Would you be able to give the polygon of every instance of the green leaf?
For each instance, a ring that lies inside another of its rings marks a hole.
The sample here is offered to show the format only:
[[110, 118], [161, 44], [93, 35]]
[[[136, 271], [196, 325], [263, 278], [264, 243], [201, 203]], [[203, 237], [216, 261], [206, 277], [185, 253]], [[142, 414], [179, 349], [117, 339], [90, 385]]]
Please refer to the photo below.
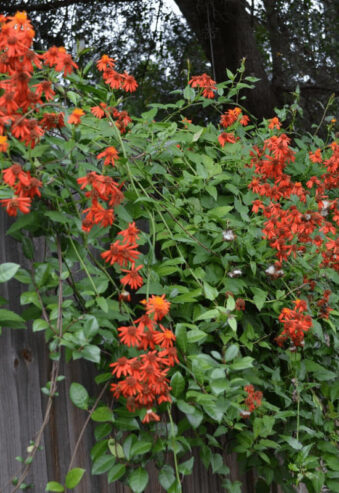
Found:
[[217, 289], [211, 286], [206, 282], [205, 281], [203, 285], [204, 287], [204, 293], [206, 298], [212, 301], [217, 297], [219, 293]]
[[205, 339], [206, 339], [207, 335], [206, 333], [198, 329], [194, 329], [187, 332], [187, 339], [190, 344], [195, 343], [196, 343]]
[[[16, 220], [10, 227], [7, 231], [6, 235], [10, 235], [16, 232], [26, 228], [29, 229], [38, 229], [40, 224], [41, 224], [41, 217], [42, 217], [39, 213], [35, 212], [31, 212], [31, 213], [23, 215]], [[32, 226], [32, 228], [29, 227]]]
[[152, 443], [150, 442], [146, 442], [142, 440], [134, 443], [131, 448], [130, 455], [132, 457], [134, 457], [136, 455], [140, 455], [145, 454], [150, 451], [152, 447]]
[[179, 371], [178, 371], [173, 374], [173, 375], [171, 379], [170, 385], [172, 389], [171, 392], [175, 397], [179, 397], [185, 389], [185, 380], [184, 378]]
[[205, 320], [209, 320], [216, 319], [219, 315], [219, 311], [216, 309], [212, 309], [202, 313], [196, 320], [196, 321]]
[[48, 482], [46, 487], [45, 491], [60, 492], [64, 492], [64, 486], [61, 484], [55, 481], [50, 481], [52, 482]]
[[100, 348], [97, 346], [91, 345], [87, 345], [82, 349], [80, 354], [81, 354], [84, 359], [97, 363], [101, 362], [100, 361]]
[[0, 265], [0, 282], [5, 282], [9, 280], [13, 277], [14, 277], [20, 266], [19, 264], [8, 262], [10, 263], [5, 263]]
[[57, 211], [46, 211], [44, 214], [52, 220], [52, 221], [64, 224], [69, 224], [70, 220], [68, 216], [67, 215]]
[[98, 408], [91, 414], [91, 419], [96, 422], [110, 422], [114, 421], [113, 413], [111, 409], [107, 406], [103, 406]]
[[226, 362], [231, 361], [238, 355], [239, 349], [238, 345], [236, 344], [231, 344], [227, 349], [225, 355], [225, 360]]
[[168, 465], [164, 465], [160, 471], [159, 472], [159, 482], [162, 487], [167, 491], [169, 487], [173, 484], [175, 480], [175, 476], [174, 471], [172, 467]]
[[74, 468], [68, 472], [66, 476], [65, 482], [65, 486], [70, 489], [72, 489], [76, 487], [80, 482], [85, 472], [85, 469], [79, 468]]
[[108, 446], [111, 453], [111, 454], [120, 459], [124, 459], [125, 458], [125, 454], [123, 448], [120, 443], [119, 443], [113, 439], [109, 439], [108, 442]]
[[264, 306], [266, 299], [268, 293], [259, 288], [253, 287], [251, 287], [251, 291], [252, 291], [254, 295], [253, 300], [258, 310], [261, 311], [262, 307]]
[[235, 317], [234, 316], [230, 316], [227, 321], [229, 326], [230, 326], [234, 333], [235, 332], [237, 331], [237, 321]]
[[210, 385], [211, 389], [214, 394], [218, 395], [225, 391], [228, 387], [228, 382], [226, 379], [226, 375], [225, 378], [221, 379], [222, 378], [212, 380], [210, 381]]
[[186, 413], [186, 417], [193, 429], [194, 429], [198, 428], [203, 420], [204, 416], [203, 415], [199, 410], [195, 408], [194, 411], [194, 413], [190, 414]]
[[[78, 383], [75, 382], [71, 384], [69, 392], [72, 403], [77, 407], [81, 409], [88, 409], [88, 405], [89, 397], [88, 393], [85, 387], [82, 385]], [[93, 420], [93, 416], [92, 414], [92, 418]]]
[[96, 300], [97, 303], [100, 308], [106, 313], [108, 313], [108, 304], [105, 298], [103, 297], [97, 297]]
[[176, 341], [177, 346], [185, 353], [187, 350], [187, 332], [186, 327], [182, 324], [177, 324], [175, 329]]
[[139, 468], [135, 470], [129, 475], [128, 479], [128, 483], [133, 492], [134, 493], [142, 493], [146, 487], [148, 483], [149, 477], [147, 471], [143, 468], [139, 467]]
[[224, 219], [227, 214], [233, 209], [233, 206], [221, 206], [209, 210], [207, 213], [208, 216], [217, 218]]
[[102, 474], [106, 472], [111, 469], [115, 462], [115, 457], [111, 455], [100, 455], [100, 456], [96, 458], [93, 464], [92, 471], [90, 472], [94, 475], [97, 475]]
[[0, 309], [0, 327], [6, 327], [19, 329], [20, 328], [26, 328], [26, 323], [24, 319], [20, 316], [14, 312], [6, 309]]
[[125, 473], [126, 471], [126, 466], [123, 464], [115, 464], [108, 472], [107, 478], [109, 484], [120, 479]]
[[228, 296], [227, 300], [226, 309], [230, 311], [233, 311], [235, 309], [236, 305], [235, 301], [233, 296]]
[[184, 98], [190, 101], [192, 101], [195, 97], [195, 91], [190, 86], [186, 86], [183, 92], [183, 94]]
[[46, 320], [41, 319], [37, 319], [35, 320], [34, 320], [32, 328], [33, 332], [35, 332], [47, 329], [49, 326]]
[[178, 469], [180, 474], [189, 475], [192, 473], [194, 462], [194, 457], [191, 457], [190, 459], [180, 464], [179, 465]]
[[290, 436], [280, 435], [280, 437], [284, 439], [293, 449], [298, 450], [302, 449], [303, 446], [301, 442], [300, 442], [295, 438]]
[[200, 137], [204, 130], [204, 128], [201, 128], [201, 129], [194, 133], [193, 137], [192, 138], [192, 143], [198, 141]]
[[247, 357], [245, 357], [240, 359], [235, 361], [235, 362], [230, 365], [230, 369], [235, 371], [247, 369], [253, 367], [253, 364], [254, 358], [245, 356]]

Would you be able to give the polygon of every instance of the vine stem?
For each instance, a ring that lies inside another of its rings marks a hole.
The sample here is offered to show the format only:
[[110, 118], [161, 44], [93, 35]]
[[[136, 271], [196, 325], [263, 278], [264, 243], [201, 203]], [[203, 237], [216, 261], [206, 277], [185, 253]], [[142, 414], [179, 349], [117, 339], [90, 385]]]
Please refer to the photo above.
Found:
[[98, 293], [96, 287], [92, 278], [86, 266], [77, 249], [73, 240], [70, 235], [69, 233], [68, 236], [68, 237], [70, 241], [78, 259], [83, 268], [86, 273], [86, 274], [90, 281], [96, 295], [97, 297], [98, 295]]
[[81, 442], [82, 438], [90, 420], [90, 419], [98, 404], [105, 392], [108, 386], [109, 382], [106, 382], [105, 386], [104, 386], [90, 411], [82, 428], [78, 438], [69, 464], [68, 471], [70, 471], [74, 462], [77, 452]]
[[[174, 446], [173, 448], [173, 453], [175, 470], [176, 478], [179, 488], [180, 486], [180, 491], [182, 490], [181, 487], [181, 483], [179, 474], [177, 457], [176, 452]], [[171, 427], [172, 443], [174, 443], [174, 425], [170, 409], [167, 409]]]
[[[43, 435], [45, 429], [48, 423], [49, 423], [50, 415], [53, 403], [53, 397], [55, 396], [57, 388], [57, 380], [59, 373], [59, 359], [53, 361], [51, 373], [50, 387], [50, 391], [43, 422], [36, 436], [32, 449], [29, 453], [28, 458], [30, 461], [25, 466], [15, 486], [11, 491], [11, 493], [17, 492], [20, 488], [29, 472], [34, 457], [39, 448]], [[56, 241], [57, 243], [57, 252], [59, 268], [58, 293], [58, 308], [57, 325], [56, 325], [59, 338], [62, 336], [62, 310], [63, 292], [62, 269], [62, 252], [59, 238], [57, 237]], [[60, 354], [60, 345], [59, 347], [59, 356]]]

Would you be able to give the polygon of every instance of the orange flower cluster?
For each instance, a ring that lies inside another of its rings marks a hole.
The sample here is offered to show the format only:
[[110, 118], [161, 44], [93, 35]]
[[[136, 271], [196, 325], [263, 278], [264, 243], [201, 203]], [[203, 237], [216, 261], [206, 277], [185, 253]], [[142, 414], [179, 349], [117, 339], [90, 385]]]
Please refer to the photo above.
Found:
[[97, 69], [103, 72], [103, 78], [106, 84], [107, 84], [113, 89], [121, 89], [127, 92], [133, 92], [137, 89], [138, 85], [134, 77], [126, 72], [123, 74], [116, 72], [113, 67], [115, 66], [115, 59], [111, 58], [104, 54], [97, 63]]
[[289, 338], [292, 342], [295, 347], [304, 345], [304, 335], [312, 326], [312, 318], [308, 315], [304, 315], [304, 313], [307, 309], [306, 301], [297, 299], [299, 300], [294, 301], [295, 308], [292, 310], [288, 308], [283, 308], [279, 316], [279, 321], [284, 325], [283, 331], [276, 339], [277, 344], [280, 346]]
[[14, 196], [8, 199], [1, 199], [0, 202], [2, 206], [6, 208], [7, 213], [11, 216], [16, 216], [19, 209], [22, 213], [29, 213], [30, 211], [31, 201], [36, 195], [40, 197], [41, 193], [39, 189], [42, 185], [42, 182], [31, 176], [30, 172], [25, 172], [20, 165], [16, 163], [2, 171], [3, 180], [14, 192]]
[[63, 48], [52, 47], [46, 53], [39, 55], [33, 51], [31, 47], [35, 33], [25, 12], [18, 12], [13, 16], [0, 16], [0, 73], [7, 74], [8, 77], [0, 82], [0, 87], [3, 91], [0, 100], [0, 135], [4, 134], [5, 130], [21, 141], [27, 146], [33, 148], [47, 129], [63, 126], [63, 115], [51, 114], [44, 116], [40, 122], [35, 118], [27, 118], [25, 113], [37, 111], [43, 102], [42, 97], [49, 102], [55, 95], [51, 81], [45, 80], [36, 84], [30, 84], [35, 66], [41, 70], [43, 63], [48, 66], [67, 75], [77, 66]]
[[[293, 182], [290, 176], [283, 172], [287, 165], [295, 160], [294, 152], [289, 147], [290, 140], [284, 133], [279, 136], [274, 135], [266, 140], [262, 150], [256, 147], [252, 153], [251, 166], [255, 168], [255, 174], [249, 186], [252, 191], [263, 197], [269, 198], [271, 202], [266, 207], [261, 200], [254, 200], [252, 212], [257, 213], [261, 208], [267, 220], [263, 229], [263, 236], [269, 240], [270, 246], [276, 250], [279, 261], [287, 260], [290, 255], [305, 251], [307, 244], [315, 244], [323, 257], [323, 266], [331, 267], [339, 271], [338, 252], [338, 243], [329, 237], [323, 238], [316, 232], [320, 232], [326, 235], [336, 233], [336, 229], [332, 222], [327, 219], [328, 214], [333, 211], [332, 220], [339, 225], [339, 213], [336, 200], [330, 201], [325, 193], [326, 189], [337, 187], [339, 183], [338, 171], [339, 167], [339, 148], [338, 144], [332, 144], [333, 155], [324, 164], [327, 169], [320, 177], [313, 176], [307, 183], [305, 189], [300, 182]], [[293, 195], [297, 196], [301, 202], [306, 203], [306, 199], [309, 194], [307, 188], [311, 188], [315, 185], [317, 186], [316, 195], [318, 207], [318, 211], [308, 210], [302, 214], [294, 204], [284, 209], [280, 202], [283, 199], [288, 199]], [[277, 129], [278, 120], [274, 125]]]
[[113, 167], [115, 164], [115, 160], [118, 159], [118, 155], [117, 151], [114, 146], [109, 146], [102, 152], [97, 156], [97, 160], [98, 159], [104, 158], [104, 164], [105, 166], [111, 164], [112, 164]]
[[213, 80], [210, 76], [205, 73], [203, 74], [198, 76], [194, 76], [190, 79], [189, 83], [193, 88], [198, 87], [203, 89], [202, 96], [211, 99], [215, 97], [214, 91], [216, 91], [216, 81]]
[[246, 406], [247, 410], [241, 411], [241, 417], [245, 418], [245, 419], [249, 418], [251, 414], [256, 408], [260, 407], [262, 403], [262, 399], [263, 395], [261, 391], [255, 391], [254, 386], [252, 385], [248, 385], [244, 387], [244, 389], [247, 393], [248, 394], [244, 402], [245, 406]]
[[232, 125], [236, 122], [237, 122], [239, 117], [241, 116], [239, 123], [244, 126], [246, 126], [247, 125], [249, 121], [249, 117], [246, 115], [242, 115], [242, 110], [238, 107], [233, 108], [235, 109], [230, 109], [221, 116], [220, 121], [220, 125], [226, 128]]
[[[85, 196], [91, 199], [91, 206], [83, 211], [86, 216], [82, 222], [82, 228], [85, 232], [89, 232], [95, 224], [100, 224], [103, 228], [112, 225], [114, 221], [114, 207], [122, 202], [124, 196], [121, 190], [122, 185], [120, 185], [114, 181], [112, 177], [102, 175], [95, 172], [90, 172], [84, 177], [78, 178], [77, 181], [81, 187], [83, 189], [89, 186], [91, 190], [85, 192]], [[99, 200], [100, 200], [106, 203], [108, 207], [106, 208], [100, 204]]]
[[115, 398], [125, 397], [127, 409], [132, 413], [137, 409], [147, 408], [142, 422], [159, 421], [160, 417], [151, 409], [156, 405], [165, 402], [171, 402], [169, 381], [167, 374], [170, 368], [179, 362], [176, 349], [174, 346], [175, 336], [172, 331], [159, 323], [156, 331], [157, 323], [165, 317], [169, 311], [170, 303], [162, 296], [153, 296], [143, 302], [146, 306], [146, 314], [133, 321], [133, 325], [118, 328], [119, 337], [121, 342], [129, 347], [137, 347], [138, 351], [143, 351], [139, 356], [131, 358], [122, 357], [110, 365], [113, 369], [112, 374], [121, 380], [117, 383], [111, 384], [111, 389]]
[[115, 107], [106, 106], [108, 105], [102, 102], [96, 106], [91, 108], [92, 114], [97, 118], [101, 119], [105, 116], [108, 117], [111, 115], [115, 121], [115, 123], [121, 134], [126, 133], [127, 127], [132, 121], [129, 116], [127, 111], [123, 111], [119, 112]]

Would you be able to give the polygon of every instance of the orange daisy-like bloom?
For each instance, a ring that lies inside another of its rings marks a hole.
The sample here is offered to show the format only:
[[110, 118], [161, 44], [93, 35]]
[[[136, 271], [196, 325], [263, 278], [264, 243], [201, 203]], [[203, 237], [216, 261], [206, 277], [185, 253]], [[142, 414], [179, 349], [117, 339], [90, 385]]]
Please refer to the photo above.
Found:
[[13, 198], [0, 200], [1, 205], [6, 208], [8, 215], [13, 216], [17, 216], [18, 210], [19, 210], [25, 214], [30, 212], [31, 199], [26, 197], [18, 197], [14, 196]]
[[77, 125], [81, 123], [81, 117], [85, 114], [83, 110], [79, 108], [75, 108], [69, 117], [68, 122], [69, 124], [73, 124]]
[[101, 102], [99, 106], [91, 107], [91, 112], [95, 117], [100, 119], [104, 117], [105, 116], [105, 112], [104, 110], [106, 109], [107, 105], [106, 103]]
[[127, 244], [135, 244], [136, 242], [139, 238], [138, 233], [141, 231], [136, 227], [135, 222], [133, 222], [129, 224], [128, 228], [119, 232], [118, 235], [122, 236], [124, 240]]
[[230, 109], [220, 117], [220, 124], [225, 128], [229, 127], [230, 126], [237, 121], [238, 118], [241, 113], [241, 109], [237, 107], [233, 108], [235, 109]]
[[147, 315], [153, 314], [153, 317], [155, 321], [161, 320], [162, 318], [168, 314], [170, 306], [170, 302], [168, 302], [165, 298], [165, 294], [161, 295], [163, 296], [158, 296], [152, 295], [146, 303], [146, 311]]
[[154, 412], [153, 413], [152, 409], [147, 409], [145, 416], [142, 420], [142, 423], [148, 423], [154, 421], [160, 421], [160, 417]]
[[118, 240], [116, 242], [110, 245], [110, 249], [106, 251], [101, 253], [101, 257], [107, 262], [108, 262], [112, 265], [117, 262], [121, 266], [126, 266], [129, 262], [133, 263], [141, 253], [136, 250], [136, 245], [131, 244], [130, 246], [125, 244], [121, 245]]
[[154, 341], [163, 348], [168, 348], [172, 347], [174, 342], [176, 338], [174, 334], [171, 330], [164, 327], [160, 324], [159, 324], [161, 332], [156, 332], [154, 335]]
[[121, 279], [121, 283], [125, 286], [128, 284], [131, 288], [132, 289], [136, 289], [140, 288], [143, 284], [143, 279], [138, 272], [142, 267], [143, 269], [143, 265], [139, 265], [139, 266], [135, 268], [133, 263], [133, 267], [129, 270], [125, 269], [121, 269], [122, 271], [128, 273]]
[[275, 129], [273, 128], [279, 129], [281, 128], [281, 124], [278, 118], [276, 117], [273, 118], [268, 121], [270, 122], [268, 126], [269, 129]]
[[126, 326], [118, 328], [119, 336], [120, 339], [122, 343], [126, 344], [128, 346], [136, 346], [140, 343], [142, 334], [142, 332], [138, 327], [132, 326]]
[[309, 151], [309, 156], [310, 160], [314, 163], [322, 163], [321, 149], [317, 149], [314, 153], [310, 152]]
[[127, 92], [133, 92], [137, 90], [138, 85], [134, 77], [125, 72], [123, 75], [122, 88], [124, 90]]
[[98, 70], [102, 71], [106, 71], [108, 67], [113, 68], [115, 64], [115, 60], [114, 59], [109, 57], [109, 56], [105, 54], [96, 62]]
[[248, 116], [249, 115], [243, 115], [241, 119], [240, 120], [240, 124], [243, 126], [247, 126], [250, 120]]
[[7, 137], [5, 136], [0, 135], [0, 152], [6, 152], [8, 148], [8, 146]]
[[107, 148], [104, 151], [97, 155], [97, 159], [105, 158], [104, 163], [105, 166], [111, 164], [114, 166], [115, 164], [115, 160], [119, 158], [118, 153], [115, 147], [111, 146]]
[[12, 187], [14, 186], [17, 181], [19, 181], [22, 185], [27, 186], [31, 185], [30, 184], [31, 178], [29, 174], [23, 170], [20, 164], [14, 163], [13, 165], [6, 169], [2, 171], [3, 175], [3, 179], [6, 184]]
[[131, 363], [135, 361], [137, 359], [135, 358], [129, 359], [125, 357], [121, 357], [115, 362], [110, 364], [110, 367], [114, 368], [113, 369], [112, 374], [117, 376], [118, 379], [122, 376], [120, 375], [127, 376], [132, 374], [131, 366]]
[[221, 146], [224, 147], [225, 143], [235, 143], [236, 141], [236, 139], [233, 133], [228, 133], [224, 132], [219, 135], [218, 140]]

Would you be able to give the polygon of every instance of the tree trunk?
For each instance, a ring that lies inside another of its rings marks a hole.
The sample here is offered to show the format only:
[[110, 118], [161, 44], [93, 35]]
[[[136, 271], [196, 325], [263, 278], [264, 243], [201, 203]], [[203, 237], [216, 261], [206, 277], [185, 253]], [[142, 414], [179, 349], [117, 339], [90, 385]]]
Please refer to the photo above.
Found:
[[274, 107], [280, 104], [263, 68], [262, 58], [256, 43], [250, 15], [246, 12], [244, 0], [176, 0], [177, 4], [194, 32], [212, 65], [213, 75], [219, 83], [226, 79], [226, 68], [234, 72], [239, 68], [242, 58], [246, 59], [246, 69], [245, 74], [257, 77], [261, 80], [255, 84], [255, 89], [246, 92], [247, 100], [245, 104], [246, 108], [258, 118], [274, 116]]

